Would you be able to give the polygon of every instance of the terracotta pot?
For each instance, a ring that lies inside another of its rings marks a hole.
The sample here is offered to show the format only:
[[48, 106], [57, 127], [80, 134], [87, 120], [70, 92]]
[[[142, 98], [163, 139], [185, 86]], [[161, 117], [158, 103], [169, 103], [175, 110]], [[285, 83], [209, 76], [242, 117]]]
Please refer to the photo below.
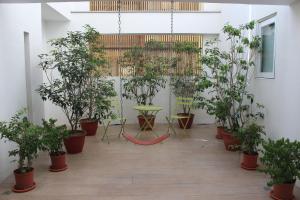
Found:
[[81, 119], [80, 121], [80, 125], [82, 130], [86, 131], [86, 136], [92, 136], [96, 135], [96, 133], [98, 126], [98, 120], [87, 119], [87, 118], [85, 119]]
[[20, 193], [29, 191], [35, 188], [34, 177], [34, 168], [29, 168], [26, 173], [20, 173], [18, 169], [16, 170], [14, 170], [15, 180], [16, 184], [13, 188], [13, 191], [16, 192]]
[[226, 150], [229, 151], [235, 151], [239, 150], [239, 146], [241, 145], [241, 142], [230, 133], [225, 130], [224, 130], [222, 134], [222, 136]]
[[243, 154], [243, 160], [241, 166], [243, 169], [250, 170], [256, 170], [257, 167], [258, 153], [254, 154], [249, 154], [245, 152]]
[[74, 154], [81, 153], [83, 149], [85, 140], [86, 132], [81, 130], [76, 130], [78, 131], [73, 131], [72, 135], [64, 139], [64, 143], [68, 154]]
[[295, 183], [294, 181], [293, 183], [281, 184], [279, 184], [273, 185], [273, 190], [271, 192], [271, 196], [273, 199], [280, 200], [293, 200], [294, 198], [293, 191]]
[[176, 115], [181, 116], [187, 117], [188, 118], [178, 119], [178, 120], [179, 127], [182, 129], [184, 129], [185, 124], [186, 126], [185, 130], [186, 129], [190, 129], [193, 123], [194, 118], [194, 114], [190, 113], [191, 114], [183, 113], [179, 113]]
[[66, 160], [65, 152], [60, 152], [57, 154], [50, 154], [51, 161], [51, 165], [49, 169], [49, 171], [56, 172], [63, 171], [67, 169]]
[[223, 137], [222, 136], [224, 129], [224, 127], [220, 126], [218, 126], [217, 129], [217, 133], [215, 137], [218, 139], [222, 139]]
[[[146, 122], [143, 116], [142, 115], [138, 115], [139, 127], [140, 125], [141, 130], [152, 130], [152, 129]], [[152, 127], [154, 126], [155, 118], [155, 116], [153, 115], [148, 115], [150, 116], [146, 116], [148, 121], [149, 121]]]

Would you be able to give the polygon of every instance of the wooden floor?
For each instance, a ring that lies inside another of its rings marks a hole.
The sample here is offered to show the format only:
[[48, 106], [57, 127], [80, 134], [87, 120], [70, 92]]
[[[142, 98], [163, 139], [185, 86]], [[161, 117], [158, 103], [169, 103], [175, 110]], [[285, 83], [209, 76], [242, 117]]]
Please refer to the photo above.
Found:
[[[36, 172], [35, 177], [37, 188], [30, 192], [22, 194], [11, 193], [10, 189], [13, 183], [13, 176], [9, 177], [0, 187], [0, 200], [261, 200], [268, 199], [269, 188], [265, 187], [266, 179], [264, 174], [258, 172], [246, 171], [240, 168], [240, 156], [238, 152], [225, 152], [223, 143], [215, 138], [215, 126], [196, 126], [186, 134], [182, 133], [176, 137], [172, 136], [163, 143], [152, 146], [138, 146], [116, 137], [119, 127], [115, 126], [110, 130], [111, 136], [111, 144], [99, 142], [95, 137], [87, 137], [84, 153], [77, 155], [68, 155], [69, 168], [66, 172], [52, 173], [47, 171], [49, 161], [47, 154], [42, 154], [35, 163]], [[138, 130], [135, 126], [131, 125], [126, 127], [126, 131], [135, 134]], [[156, 131], [161, 134], [166, 131], [166, 125], [157, 125]], [[300, 191], [296, 189], [295, 194], [300, 200]]]

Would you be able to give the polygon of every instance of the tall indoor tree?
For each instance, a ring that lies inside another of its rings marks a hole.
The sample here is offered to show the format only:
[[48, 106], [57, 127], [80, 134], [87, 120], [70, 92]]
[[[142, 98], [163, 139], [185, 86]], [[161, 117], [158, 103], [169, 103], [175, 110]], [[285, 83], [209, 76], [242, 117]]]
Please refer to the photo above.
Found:
[[[48, 54], [43, 54], [39, 55], [41, 61], [40, 66], [45, 73], [48, 82], [43, 83], [37, 90], [41, 96], [43, 100], [49, 100], [57, 106], [61, 107], [68, 121], [72, 133], [74, 137], [70, 136], [65, 142], [68, 153], [77, 153], [81, 152], [83, 147], [85, 134], [78, 130], [79, 126], [79, 121], [85, 112], [88, 105], [86, 101], [84, 100], [88, 94], [85, 86], [91, 72], [100, 64], [104, 61], [94, 56], [94, 52], [98, 50], [93, 44], [100, 34], [95, 29], [88, 25], [85, 25], [83, 31], [68, 32], [65, 37], [60, 38], [49, 41], [52, 49]], [[81, 136], [80, 144], [74, 149], [72, 144], [79, 135]]]

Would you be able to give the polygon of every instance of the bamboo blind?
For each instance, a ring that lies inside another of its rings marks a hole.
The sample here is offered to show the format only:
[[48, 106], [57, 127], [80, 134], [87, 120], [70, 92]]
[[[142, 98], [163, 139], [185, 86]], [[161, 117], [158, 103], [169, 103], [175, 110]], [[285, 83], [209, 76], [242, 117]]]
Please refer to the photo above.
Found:
[[[171, 9], [171, 2], [169, 1], [121, 1], [121, 11], [170, 11]], [[107, 1], [95, 0], [91, 0], [90, 3], [90, 11], [118, 11], [118, 1]], [[174, 10], [177, 11], [202, 11], [203, 9], [203, 4], [198, 2], [174, 2]]]
[[[122, 75], [126, 75], [123, 69], [118, 69], [118, 63], [119, 57], [123, 55], [127, 51], [131, 48], [136, 46], [140, 47], [144, 47], [146, 42], [153, 40], [158, 41], [164, 43], [167, 47], [172, 41], [172, 36], [169, 34], [157, 34], [153, 35], [149, 34], [122, 34], [120, 37], [120, 44], [119, 42], [117, 34], [109, 34], [105, 35], [101, 35], [97, 42], [104, 47], [105, 51], [105, 55], [108, 62], [109, 74], [113, 76], [120, 76], [119, 72], [121, 71]], [[194, 73], [199, 73], [200, 69], [198, 60], [200, 55], [198, 54], [177, 53], [176, 57], [180, 57], [180, 61], [178, 62], [176, 70], [174, 73], [177, 73], [185, 70], [186, 66], [192, 62], [192, 66]], [[174, 34], [174, 41], [185, 42], [192, 42], [196, 44], [201, 49], [203, 45], [203, 39], [202, 35], [198, 35]], [[153, 50], [148, 51], [149, 54], [155, 56], [160, 56], [169, 58], [176, 53], [171, 51], [170, 48], [165, 48], [167, 49]]]

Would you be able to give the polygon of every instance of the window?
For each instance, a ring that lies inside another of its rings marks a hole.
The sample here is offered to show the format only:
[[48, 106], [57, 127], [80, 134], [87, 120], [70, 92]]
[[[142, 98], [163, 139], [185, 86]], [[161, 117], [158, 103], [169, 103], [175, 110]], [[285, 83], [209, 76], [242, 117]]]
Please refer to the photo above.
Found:
[[274, 15], [265, 19], [260, 21], [258, 27], [258, 33], [262, 39], [262, 46], [261, 53], [258, 60], [257, 67], [257, 77], [260, 78], [275, 78], [275, 34], [276, 26], [275, 17]]

